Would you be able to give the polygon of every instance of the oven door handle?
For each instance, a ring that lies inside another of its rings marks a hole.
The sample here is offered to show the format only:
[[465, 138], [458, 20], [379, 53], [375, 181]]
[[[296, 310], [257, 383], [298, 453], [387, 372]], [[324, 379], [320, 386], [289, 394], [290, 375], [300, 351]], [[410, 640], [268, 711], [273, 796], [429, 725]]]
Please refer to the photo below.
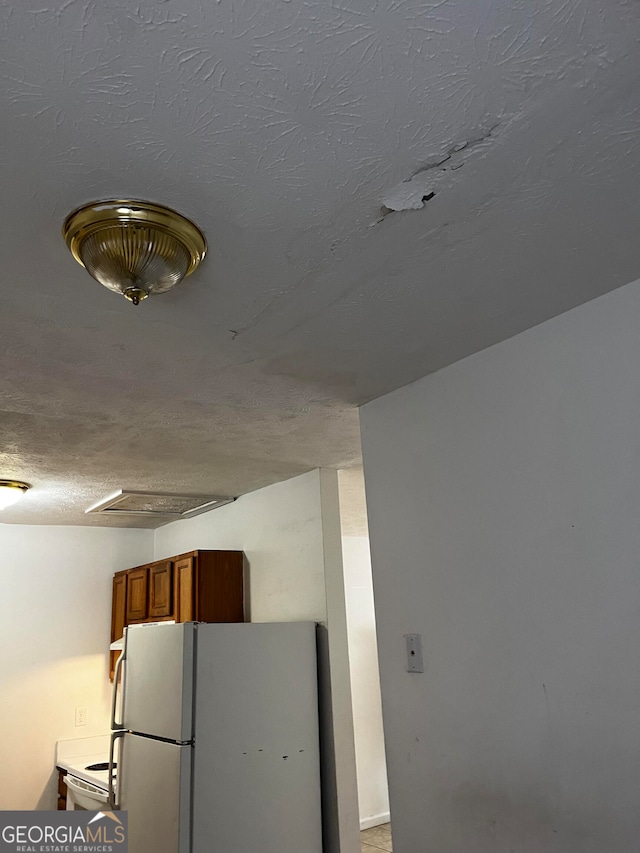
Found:
[[[119, 801], [116, 801], [114, 783], [114, 777], [115, 763], [114, 759], [115, 749], [115, 744], [116, 740], [125, 736], [126, 732], [122, 730], [118, 730], [111, 733], [109, 755], [108, 780], [108, 800], [109, 808], [113, 810], [119, 809]], [[121, 780], [122, 766], [122, 750], [120, 750], [118, 761], [118, 776]]]
[[86, 795], [88, 794], [97, 799], [102, 799], [102, 801], [106, 802], [106, 792], [102, 789], [90, 783], [84, 782], [78, 783], [72, 775], [68, 774], [63, 778], [68, 789], [82, 795]]
[[101, 794], [103, 795], [107, 793], [103, 788], [99, 788], [95, 785], [92, 785], [91, 782], [83, 782], [81, 785], [76, 782], [75, 777], [68, 773], [64, 778], [64, 784], [73, 791], [79, 794]]

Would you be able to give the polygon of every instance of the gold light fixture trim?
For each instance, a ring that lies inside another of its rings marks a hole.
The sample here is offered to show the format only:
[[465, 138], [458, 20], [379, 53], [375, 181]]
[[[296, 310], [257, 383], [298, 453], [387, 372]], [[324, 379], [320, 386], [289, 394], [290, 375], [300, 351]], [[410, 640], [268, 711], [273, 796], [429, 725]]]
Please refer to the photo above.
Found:
[[63, 234], [66, 244], [76, 260], [98, 281], [106, 287], [123, 295], [136, 305], [148, 296], [169, 290], [194, 271], [204, 259], [207, 249], [206, 239], [198, 227], [190, 220], [168, 207], [145, 201], [114, 199], [93, 202], [77, 209], [68, 215], [63, 226]]
[[4, 509], [9, 506], [15, 503], [30, 489], [30, 485], [24, 482], [10, 479], [0, 479], [0, 510]]

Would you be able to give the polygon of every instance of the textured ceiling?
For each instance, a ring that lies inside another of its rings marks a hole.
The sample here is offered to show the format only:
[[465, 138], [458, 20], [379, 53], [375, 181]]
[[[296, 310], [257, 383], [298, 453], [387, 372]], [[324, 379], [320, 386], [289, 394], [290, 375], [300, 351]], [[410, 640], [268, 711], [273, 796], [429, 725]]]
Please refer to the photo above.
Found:
[[[241, 494], [317, 466], [348, 467], [359, 462], [357, 405], [638, 277], [640, 202], [640, 8], [635, 0], [344, 0], [322, 3], [293, 0], [13, 0], [0, 2], [0, 171], [3, 191], [0, 212], [0, 476], [27, 478], [35, 488], [2, 521], [33, 523], [86, 523], [83, 508], [118, 488]], [[149, 199], [173, 206], [195, 220], [207, 235], [211, 249], [204, 265], [175, 291], [134, 307], [94, 283], [69, 255], [59, 234], [66, 213], [89, 200], [115, 196]]]

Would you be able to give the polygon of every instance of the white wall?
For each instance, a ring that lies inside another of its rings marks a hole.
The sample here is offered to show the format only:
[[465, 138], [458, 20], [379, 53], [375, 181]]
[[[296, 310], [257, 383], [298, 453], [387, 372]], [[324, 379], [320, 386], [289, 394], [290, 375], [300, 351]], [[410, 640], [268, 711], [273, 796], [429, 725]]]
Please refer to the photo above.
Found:
[[193, 518], [172, 523], [155, 530], [155, 559], [161, 559], [198, 548], [238, 550], [244, 551], [248, 567], [247, 613], [253, 621], [326, 621], [326, 603], [320, 497], [318, 470], [308, 473], [240, 497], [237, 501]]
[[[640, 287], [634, 283], [363, 407], [361, 413], [395, 852], [490, 853], [517, 849], [518, 853], [630, 853], [640, 838], [640, 666]], [[405, 673], [403, 633], [422, 633], [426, 667], [423, 675]]]
[[[111, 579], [113, 572], [147, 561], [152, 556], [152, 531], [93, 528], [10, 525], [0, 524], [2, 591], [0, 598], [0, 707], [3, 735], [0, 741], [0, 809], [50, 809], [56, 807], [57, 775], [53, 774], [56, 740], [102, 734], [108, 729], [108, 650], [111, 610]], [[75, 727], [75, 707], [88, 709], [88, 724], [84, 727]]]
[[369, 541], [368, 536], [345, 536], [342, 540], [353, 714], [360, 828], [364, 829], [389, 821], [389, 803], [384, 743], [373, 589]]

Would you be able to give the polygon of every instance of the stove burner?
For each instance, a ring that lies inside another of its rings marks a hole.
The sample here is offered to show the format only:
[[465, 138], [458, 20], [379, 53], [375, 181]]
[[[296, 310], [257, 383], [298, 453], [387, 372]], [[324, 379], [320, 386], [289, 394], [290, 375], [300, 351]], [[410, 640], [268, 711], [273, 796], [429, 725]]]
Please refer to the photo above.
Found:
[[[89, 771], [103, 771], [109, 769], [109, 762], [102, 762], [89, 765], [84, 768]], [[117, 762], [114, 762], [114, 768], [118, 767], [117, 766]]]

